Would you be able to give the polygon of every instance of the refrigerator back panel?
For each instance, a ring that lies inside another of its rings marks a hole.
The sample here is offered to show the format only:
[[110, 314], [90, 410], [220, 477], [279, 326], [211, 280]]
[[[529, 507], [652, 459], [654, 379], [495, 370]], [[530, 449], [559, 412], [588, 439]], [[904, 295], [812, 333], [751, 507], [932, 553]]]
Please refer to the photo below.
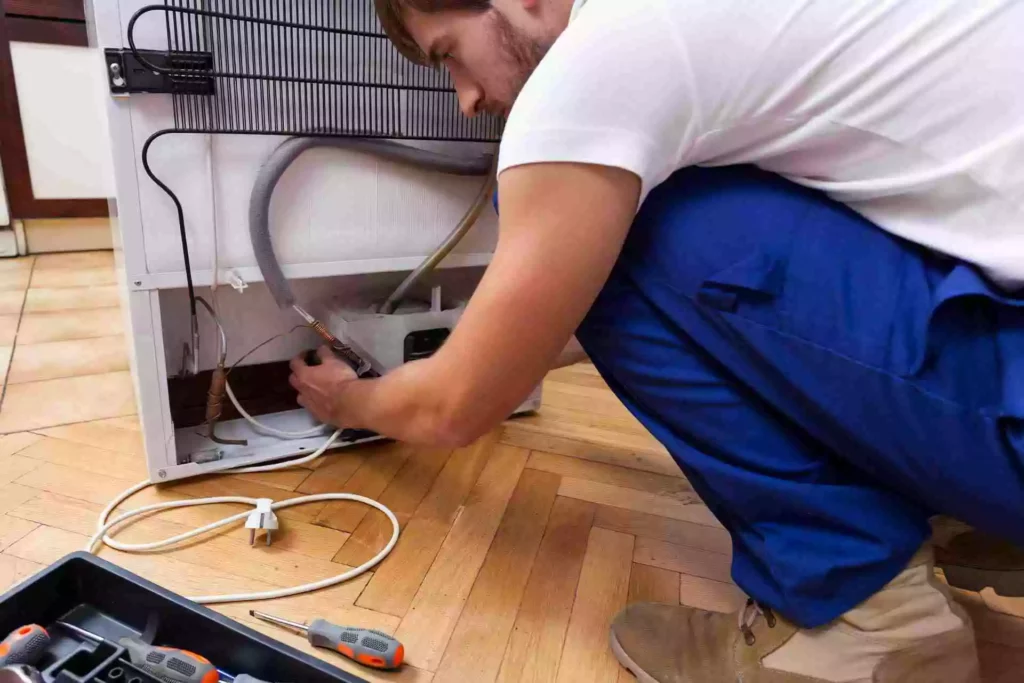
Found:
[[[168, 0], [162, 5], [147, 4], [147, 0], [122, 0], [119, 5], [124, 47], [198, 57], [177, 62], [186, 69], [154, 65], [181, 90], [170, 95], [131, 94], [131, 133], [137, 153], [159, 130], [175, 131], [153, 140], [148, 158], [152, 171], [180, 198], [197, 281], [207, 280], [213, 251], [213, 224], [216, 220], [221, 268], [241, 268], [249, 278], [259, 278], [247, 233], [250, 190], [261, 165], [276, 147], [291, 136], [349, 136], [389, 138], [459, 156], [494, 153], [502, 123], [494, 118], [465, 119], [445, 71], [413, 65], [397, 53], [380, 31], [370, 0], [302, 0], [297, 2], [220, 0]], [[407, 269], [431, 251], [459, 220], [479, 188], [482, 178], [456, 177], [411, 168], [359, 153], [334, 149], [316, 149], [305, 153], [283, 177], [273, 198], [272, 221], [276, 252], [290, 277]], [[154, 274], [179, 274], [184, 270], [175, 203], [144, 174], [139, 182], [141, 222], [147, 247], [147, 270]], [[448, 265], [479, 265], [487, 261], [496, 241], [496, 217], [490, 208]], [[195, 94], [197, 82], [212, 83], [212, 94]]]

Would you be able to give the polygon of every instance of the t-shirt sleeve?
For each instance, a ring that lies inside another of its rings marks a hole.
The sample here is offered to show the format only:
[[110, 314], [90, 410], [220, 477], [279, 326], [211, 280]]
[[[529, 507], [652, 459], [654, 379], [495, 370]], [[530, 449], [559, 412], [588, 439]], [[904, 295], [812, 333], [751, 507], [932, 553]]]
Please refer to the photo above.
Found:
[[499, 174], [507, 168], [531, 163], [574, 162], [623, 168], [637, 175], [642, 181], [641, 203], [648, 193], [684, 163], [688, 149], [701, 130], [700, 112], [696, 109], [690, 70], [663, 0], [589, 0], [578, 16], [556, 42], [524, 87], [509, 116], [500, 150]]

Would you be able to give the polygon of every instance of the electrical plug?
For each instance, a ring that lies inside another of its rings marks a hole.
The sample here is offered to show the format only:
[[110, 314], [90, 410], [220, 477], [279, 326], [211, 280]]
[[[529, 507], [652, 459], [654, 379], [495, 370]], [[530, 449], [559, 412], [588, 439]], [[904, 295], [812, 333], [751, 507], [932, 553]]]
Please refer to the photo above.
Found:
[[272, 508], [273, 500], [265, 498], [257, 500], [256, 509], [249, 514], [245, 525], [250, 531], [250, 546], [255, 544], [256, 530], [261, 529], [266, 530], [266, 545], [270, 546], [272, 542], [272, 532], [280, 527], [277, 517]]

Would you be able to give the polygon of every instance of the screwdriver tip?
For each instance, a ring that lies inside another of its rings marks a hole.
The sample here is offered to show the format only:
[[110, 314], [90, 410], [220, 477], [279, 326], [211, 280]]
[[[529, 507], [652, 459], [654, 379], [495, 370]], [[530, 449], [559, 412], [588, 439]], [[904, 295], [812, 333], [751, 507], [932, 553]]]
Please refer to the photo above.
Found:
[[255, 529], [250, 529], [250, 546], [253, 546], [255, 543]]

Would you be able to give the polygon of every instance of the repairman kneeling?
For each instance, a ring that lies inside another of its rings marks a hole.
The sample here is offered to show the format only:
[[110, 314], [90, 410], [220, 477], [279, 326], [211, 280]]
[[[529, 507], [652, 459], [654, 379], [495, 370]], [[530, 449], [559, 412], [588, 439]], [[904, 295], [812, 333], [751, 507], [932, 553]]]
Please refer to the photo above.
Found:
[[[465, 113], [508, 116], [499, 165], [500, 237], [494, 258], [454, 334], [435, 356], [374, 380], [357, 380], [341, 361], [312, 368], [296, 359], [292, 379], [303, 405], [325, 421], [417, 443], [464, 445], [497, 426], [559, 360], [574, 334], [612, 389], [667, 448], [734, 541], [734, 580], [753, 600], [739, 615], [716, 615], [680, 606], [632, 605], [610, 627], [616, 657], [645, 683], [977, 682], [977, 656], [970, 621], [936, 580], [929, 519], [942, 514], [1024, 547], [1024, 128], [1024, 61], [1020, 57], [1024, 2], [780, 0], [760, 3], [727, 0], [377, 0], [382, 24], [407, 57], [443, 64], [452, 75]], [[944, 550], [943, 564], [970, 589], [995, 581], [1004, 593], [1024, 588], [1011, 547], [980, 545], [976, 533]]]

